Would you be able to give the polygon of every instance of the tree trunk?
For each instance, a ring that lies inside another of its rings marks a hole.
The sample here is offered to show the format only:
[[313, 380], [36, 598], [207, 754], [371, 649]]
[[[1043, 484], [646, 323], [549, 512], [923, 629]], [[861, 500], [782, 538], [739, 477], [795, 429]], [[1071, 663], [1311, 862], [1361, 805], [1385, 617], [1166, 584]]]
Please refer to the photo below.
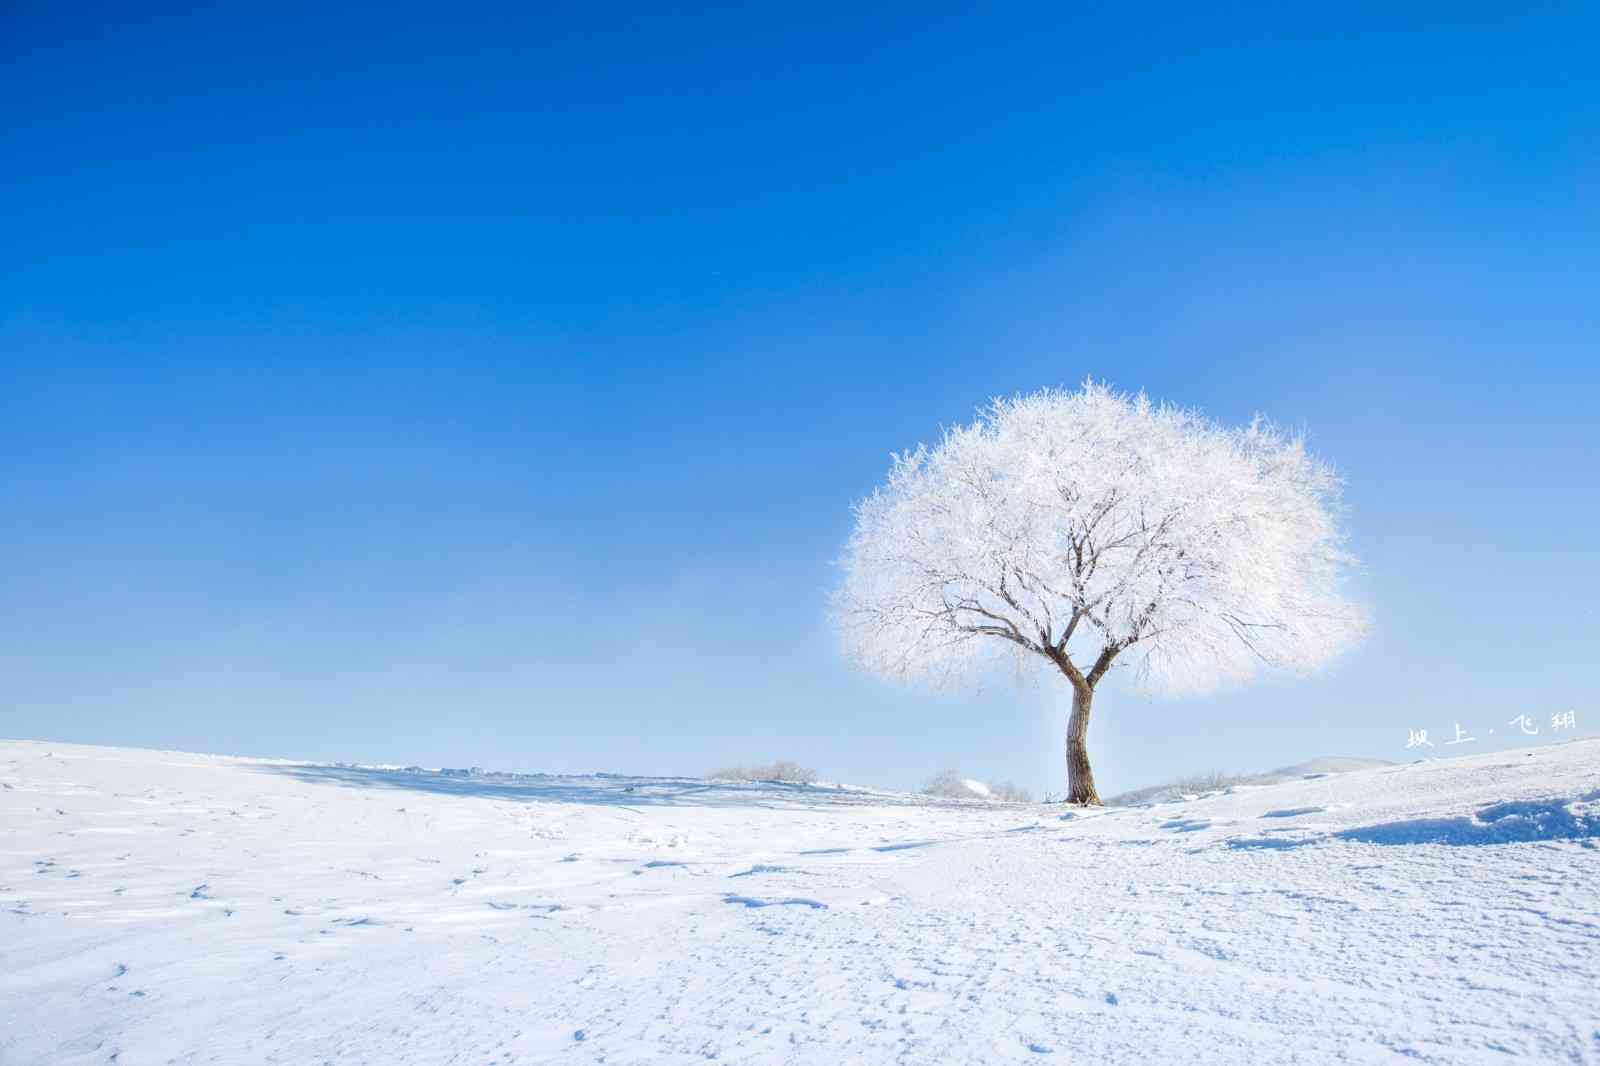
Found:
[[1087, 752], [1086, 739], [1094, 690], [1088, 685], [1074, 684], [1073, 707], [1067, 728], [1066, 755], [1069, 788], [1067, 801], [1074, 804], [1101, 806], [1101, 801], [1097, 793]]

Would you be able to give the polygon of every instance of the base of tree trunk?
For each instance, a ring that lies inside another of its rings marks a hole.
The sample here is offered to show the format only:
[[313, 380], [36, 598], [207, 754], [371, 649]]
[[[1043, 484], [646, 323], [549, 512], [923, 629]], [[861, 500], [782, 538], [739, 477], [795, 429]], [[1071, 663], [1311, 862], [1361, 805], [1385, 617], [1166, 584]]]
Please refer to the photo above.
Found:
[[1087, 760], [1083, 760], [1079, 763], [1074, 763], [1069, 755], [1069, 786], [1067, 802], [1074, 805], [1091, 806], [1099, 806], [1103, 805], [1097, 792]]
[[1067, 729], [1066, 756], [1068, 779], [1068, 803], [1086, 806], [1101, 806], [1087, 752], [1086, 738], [1093, 693], [1092, 688], [1075, 686], [1073, 708]]

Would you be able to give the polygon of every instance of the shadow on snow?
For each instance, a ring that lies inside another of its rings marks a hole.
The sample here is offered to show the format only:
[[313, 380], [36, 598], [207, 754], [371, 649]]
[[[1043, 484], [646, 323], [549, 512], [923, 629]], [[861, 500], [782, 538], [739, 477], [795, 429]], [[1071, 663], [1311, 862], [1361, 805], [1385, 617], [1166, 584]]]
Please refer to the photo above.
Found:
[[925, 805], [926, 798], [836, 787], [779, 782], [728, 782], [683, 778], [651, 778], [604, 774], [584, 775], [529, 774], [457, 770], [404, 769], [330, 765], [261, 764], [252, 768], [258, 772], [280, 775], [312, 783], [452, 796], [479, 797], [525, 802], [557, 802], [619, 806], [722, 806]]
[[1600, 790], [1574, 799], [1551, 799], [1488, 804], [1470, 815], [1452, 817], [1407, 819], [1344, 830], [1324, 836], [1291, 839], [1271, 837], [1229, 840], [1228, 847], [1236, 849], [1291, 849], [1328, 840], [1342, 840], [1390, 846], [1426, 844], [1472, 846], [1562, 840], [1600, 840]]

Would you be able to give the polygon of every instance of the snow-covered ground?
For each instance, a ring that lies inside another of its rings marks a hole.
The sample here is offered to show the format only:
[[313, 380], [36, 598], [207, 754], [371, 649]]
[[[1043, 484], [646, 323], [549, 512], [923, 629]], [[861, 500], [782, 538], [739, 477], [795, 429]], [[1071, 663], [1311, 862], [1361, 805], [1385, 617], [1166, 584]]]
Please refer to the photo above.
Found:
[[1075, 813], [1058, 807], [939, 803], [861, 791], [619, 778], [458, 777], [30, 742], [0, 742], [0, 1062], [10, 1066], [62, 1063], [666, 1063], [1336, 1063], [1600, 1063], [1600, 739], [1330, 775], [1143, 808]]

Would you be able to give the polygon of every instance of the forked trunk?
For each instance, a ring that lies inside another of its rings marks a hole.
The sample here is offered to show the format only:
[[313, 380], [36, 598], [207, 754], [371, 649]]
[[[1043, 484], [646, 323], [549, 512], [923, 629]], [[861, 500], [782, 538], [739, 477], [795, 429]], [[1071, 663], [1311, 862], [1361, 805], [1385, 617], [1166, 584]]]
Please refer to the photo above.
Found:
[[1087, 752], [1086, 739], [1094, 690], [1088, 685], [1074, 684], [1073, 707], [1067, 728], [1066, 755], [1069, 788], [1067, 801], [1074, 804], [1100, 806], [1101, 801], [1097, 793]]

